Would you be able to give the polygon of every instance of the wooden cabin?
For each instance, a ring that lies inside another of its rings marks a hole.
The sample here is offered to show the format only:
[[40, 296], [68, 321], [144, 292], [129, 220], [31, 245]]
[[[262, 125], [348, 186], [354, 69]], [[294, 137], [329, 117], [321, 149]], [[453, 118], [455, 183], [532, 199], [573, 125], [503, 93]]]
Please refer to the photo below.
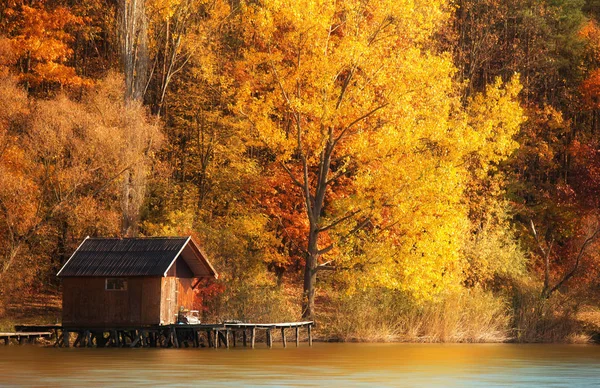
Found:
[[193, 288], [199, 284], [199, 278], [218, 278], [217, 274], [204, 253], [190, 237], [162, 238], [91, 238], [87, 237], [81, 244], [57, 274], [62, 280], [63, 288], [63, 299], [62, 322], [64, 327], [118, 327], [169, 324], [177, 322], [177, 315], [180, 309], [193, 309], [194, 292]]

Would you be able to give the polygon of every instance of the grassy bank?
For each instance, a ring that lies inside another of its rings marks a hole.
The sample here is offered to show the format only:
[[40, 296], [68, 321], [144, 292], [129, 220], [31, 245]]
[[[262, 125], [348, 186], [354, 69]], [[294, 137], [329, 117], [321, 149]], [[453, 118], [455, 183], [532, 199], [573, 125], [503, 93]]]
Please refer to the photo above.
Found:
[[19, 297], [5, 303], [0, 314], [0, 332], [13, 331], [15, 324], [52, 324], [60, 322], [61, 312], [61, 296], [57, 291], [47, 292]]
[[600, 309], [575, 301], [579, 299], [557, 294], [548, 299], [542, 299], [536, 289], [521, 285], [501, 295], [479, 289], [465, 289], [445, 295], [437, 300], [417, 305], [402, 295], [390, 293], [382, 290], [348, 296], [333, 298], [329, 309], [322, 311], [319, 321], [321, 325], [318, 332], [323, 340], [370, 342], [424, 342], [481, 343], [515, 342], [526, 343], [590, 343], [598, 339], [600, 331]]

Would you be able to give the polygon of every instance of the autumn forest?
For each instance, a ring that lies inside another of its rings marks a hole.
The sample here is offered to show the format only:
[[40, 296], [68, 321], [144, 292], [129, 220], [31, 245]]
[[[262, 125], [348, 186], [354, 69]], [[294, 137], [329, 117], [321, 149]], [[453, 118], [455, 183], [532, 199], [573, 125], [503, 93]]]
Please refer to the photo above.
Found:
[[191, 236], [204, 248], [222, 276], [200, 288], [196, 301], [205, 319], [315, 319], [322, 337], [341, 340], [498, 341], [586, 341], [600, 329], [600, 258], [600, 0], [335, 0], [4, 0], [0, 5], [0, 316], [9, 314], [8, 306], [27, 296], [61, 293], [56, 273], [86, 236]]

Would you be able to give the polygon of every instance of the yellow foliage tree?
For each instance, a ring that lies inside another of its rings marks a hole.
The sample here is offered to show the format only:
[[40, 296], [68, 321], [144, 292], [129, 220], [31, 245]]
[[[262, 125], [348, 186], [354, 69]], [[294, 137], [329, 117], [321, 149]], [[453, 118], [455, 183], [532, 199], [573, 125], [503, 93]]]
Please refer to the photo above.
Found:
[[239, 88], [235, 107], [273, 159], [269, 167], [283, 169], [302, 195], [309, 227], [305, 249], [303, 317], [314, 317], [315, 284], [318, 271], [329, 269], [356, 269], [340, 272], [350, 283], [360, 279], [389, 287], [407, 290], [424, 299], [447, 284], [456, 284], [460, 271], [460, 250], [468, 225], [467, 208], [462, 196], [473, 167], [483, 171], [506, 156], [515, 146], [511, 139], [522, 119], [515, 97], [519, 89], [516, 79], [505, 88], [498, 84], [491, 86], [485, 95], [475, 97], [465, 110], [458, 97], [459, 88], [453, 79], [454, 68], [449, 56], [437, 53], [430, 38], [447, 18], [446, 1], [383, 1], [367, 3], [349, 0], [333, 2], [307, 0], [291, 2], [242, 3], [239, 15], [243, 53], [232, 71]]

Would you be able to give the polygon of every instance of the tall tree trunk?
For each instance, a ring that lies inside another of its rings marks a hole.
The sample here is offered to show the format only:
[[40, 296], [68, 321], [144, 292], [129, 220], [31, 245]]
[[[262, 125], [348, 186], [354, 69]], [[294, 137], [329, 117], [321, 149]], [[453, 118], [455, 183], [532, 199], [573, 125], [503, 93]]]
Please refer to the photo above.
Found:
[[[125, 77], [125, 101], [127, 105], [134, 102], [142, 104], [148, 81], [148, 65], [149, 61], [147, 29], [148, 25], [145, 8], [145, 0], [119, 0], [119, 32], [121, 43], [121, 54], [123, 69]], [[126, 173], [123, 181], [122, 196], [122, 234], [126, 236], [135, 237], [137, 233], [140, 208], [142, 201], [139, 197], [145, 191], [143, 186], [145, 179], [144, 170], [132, 166]]]
[[121, 43], [121, 55], [126, 84], [125, 99], [127, 102], [135, 100], [142, 101], [144, 96], [148, 78], [148, 67], [149, 59], [147, 41], [147, 18], [145, 12], [145, 0], [120, 0], [119, 5], [119, 13], [120, 19], [119, 32]]
[[314, 320], [315, 304], [315, 293], [318, 259], [318, 229], [311, 227], [308, 245], [307, 255], [305, 263], [304, 277], [303, 294], [302, 317], [305, 319]]
[[324, 149], [321, 153], [317, 178], [314, 189], [314, 196], [311, 195], [311, 183], [308, 174], [308, 167], [306, 155], [302, 154], [302, 160], [304, 175], [302, 184], [306, 203], [307, 214], [310, 226], [306, 256], [303, 293], [303, 318], [307, 319], [314, 320], [315, 302], [315, 292], [317, 273], [319, 266], [318, 261], [320, 254], [325, 252], [320, 250], [318, 245], [319, 235], [323, 230], [320, 225], [327, 189], [329, 185], [328, 177], [331, 165], [331, 158], [334, 147], [333, 131], [330, 129], [327, 143]]

